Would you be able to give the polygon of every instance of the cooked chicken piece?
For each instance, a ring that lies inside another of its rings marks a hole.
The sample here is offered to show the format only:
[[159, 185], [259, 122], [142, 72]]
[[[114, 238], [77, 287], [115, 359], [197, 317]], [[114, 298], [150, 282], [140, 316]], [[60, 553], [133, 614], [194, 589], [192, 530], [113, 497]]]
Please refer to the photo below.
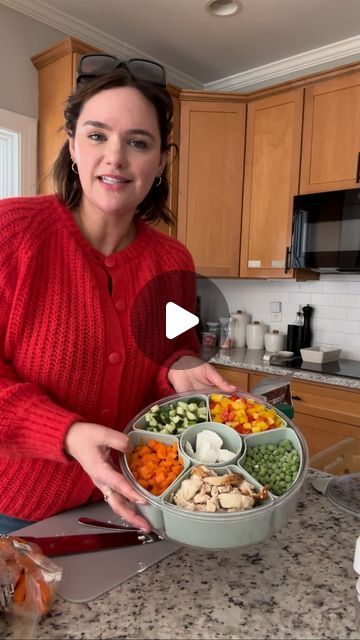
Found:
[[216, 474], [212, 469], [208, 469], [205, 465], [197, 465], [191, 469], [191, 475], [194, 476], [199, 476], [200, 478], [204, 478], [210, 476], [216, 476]]
[[217, 507], [215, 503], [214, 503], [211, 499], [207, 501], [206, 506], [206, 512], [213, 513], [214, 513], [217, 511]]
[[174, 496], [172, 502], [178, 506], [185, 509], [194, 511], [195, 507], [194, 503], [185, 499], [181, 489], [179, 489]]
[[209, 496], [205, 493], [200, 493], [202, 492], [198, 493], [193, 497], [193, 502], [196, 504], [205, 504], [208, 502], [209, 498]]
[[243, 477], [241, 474], [230, 474], [226, 475], [211, 477], [204, 477], [204, 482], [209, 484], [218, 486], [235, 485], [239, 484]]
[[212, 491], [214, 490], [218, 493], [216, 494], [221, 494], [230, 492], [232, 489], [231, 485], [227, 485], [225, 486], [221, 486], [215, 487], [217, 486], [212, 487]]
[[186, 500], [190, 501], [200, 489], [202, 485], [202, 479], [196, 476], [191, 477], [183, 481], [179, 490], [183, 495]]
[[197, 512], [206, 512], [206, 504], [195, 504], [197, 505], [193, 505], [193, 510]]
[[252, 495], [255, 488], [256, 487], [245, 479], [244, 479], [240, 482], [239, 487], [240, 491], [245, 495]]
[[255, 499], [249, 496], [244, 496], [237, 492], [232, 492], [228, 493], [219, 495], [219, 501], [222, 508], [238, 510], [249, 509], [253, 507], [255, 503]]
[[218, 496], [213, 496], [210, 498], [210, 502], [211, 502], [216, 506], [216, 510], [218, 510], [220, 509], [220, 505], [219, 501]]

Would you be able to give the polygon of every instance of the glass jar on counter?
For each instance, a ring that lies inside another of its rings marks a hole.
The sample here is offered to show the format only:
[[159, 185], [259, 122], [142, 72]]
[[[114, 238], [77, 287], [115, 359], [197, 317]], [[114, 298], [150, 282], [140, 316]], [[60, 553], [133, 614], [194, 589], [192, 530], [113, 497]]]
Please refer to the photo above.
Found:
[[220, 337], [220, 324], [219, 322], [215, 322], [209, 321], [210, 322], [206, 322], [207, 332], [212, 334], [215, 335], [215, 346], [219, 345]]
[[220, 339], [219, 344], [220, 348], [225, 349], [231, 349], [232, 345], [231, 330], [231, 317], [219, 317], [220, 327]]

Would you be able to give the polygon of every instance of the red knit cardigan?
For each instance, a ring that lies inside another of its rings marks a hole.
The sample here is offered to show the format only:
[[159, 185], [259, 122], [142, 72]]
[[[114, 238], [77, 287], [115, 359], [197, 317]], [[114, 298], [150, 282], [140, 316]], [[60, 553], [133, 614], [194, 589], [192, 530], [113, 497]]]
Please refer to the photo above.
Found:
[[[38, 520], [103, 497], [79, 464], [66, 458], [63, 447], [65, 434], [74, 421], [96, 422], [120, 430], [146, 405], [173, 392], [166, 375], [170, 364], [185, 353], [198, 352], [199, 344], [194, 329], [171, 341], [164, 336], [165, 304], [169, 299], [193, 312], [195, 303], [195, 283], [193, 261], [187, 249], [177, 241], [139, 221], [135, 240], [125, 249], [106, 257], [87, 242], [74, 222], [70, 211], [53, 195], [0, 200], [0, 513], [29, 520]], [[163, 363], [152, 361], [138, 347], [133, 335], [135, 325], [141, 344], [158, 345]], [[156, 282], [159, 277], [162, 284], [153, 291], [153, 299], [139, 294], [146, 283]], [[182, 273], [191, 274], [191, 286], [183, 286]], [[172, 272], [168, 287], [161, 280], [163, 272]]]

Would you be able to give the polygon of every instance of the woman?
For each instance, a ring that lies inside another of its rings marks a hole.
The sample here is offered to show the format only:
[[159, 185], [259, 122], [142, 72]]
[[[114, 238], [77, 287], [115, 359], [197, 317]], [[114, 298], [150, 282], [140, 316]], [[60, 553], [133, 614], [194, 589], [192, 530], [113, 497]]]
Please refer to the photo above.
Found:
[[[166, 273], [171, 273], [171, 290], [176, 292], [176, 303], [189, 309], [194, 309], [195, 283], [192, 258], [184, 246], [145, 224], [160, 218], [168, 221], [166, 168], [172, 112], [171, 98], [149, 62], [112, 64], [118, 69], [88, 74], [81, 73], [89, 62], [99, 63], [99, 56], [88, 56], [80, 68], [80, 85], [68, 101], [65, 113], [67, 139], [53, 168], [57, 195], [0, 200], [0, 436], [0, 532], [5, 533], [79, 505], [105, 498], [113, 510], [133, 525], [148, 531], [148, 522], [134, 511], [132, 503], [145, 501], [118, 471], [117, 460], [120, 452], [129, 452], [129, 440], [121, 431], [134, 416], [148, 404], [171, 393], [215, 385], [226, 391], [235, 390], [209, 365], [197, 358], [198, 342], [193, 329], [171, 341], [162, 336], [158, 311], [166, 303], [167, 287], [158, 286], [142, 312], [132, 313], [144, 291]], [[138, 338], [141, 333], [147, 337], [143, 344], [153, 344], [162, 357], [150, 358]]]

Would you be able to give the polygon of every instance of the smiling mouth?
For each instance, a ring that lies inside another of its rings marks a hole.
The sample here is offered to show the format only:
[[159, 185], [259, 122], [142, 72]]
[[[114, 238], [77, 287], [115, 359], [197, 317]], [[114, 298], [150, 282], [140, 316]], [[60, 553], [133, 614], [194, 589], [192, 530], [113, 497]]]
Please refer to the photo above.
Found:
[[119, 177], [119, 178], [110, 177], [106, 176], [99, 176], [99, 178], [98, 179], [105, 184], [112, 185], [121, 184], [125, 184], [130, 182], [130, 180], [127, 180]]

